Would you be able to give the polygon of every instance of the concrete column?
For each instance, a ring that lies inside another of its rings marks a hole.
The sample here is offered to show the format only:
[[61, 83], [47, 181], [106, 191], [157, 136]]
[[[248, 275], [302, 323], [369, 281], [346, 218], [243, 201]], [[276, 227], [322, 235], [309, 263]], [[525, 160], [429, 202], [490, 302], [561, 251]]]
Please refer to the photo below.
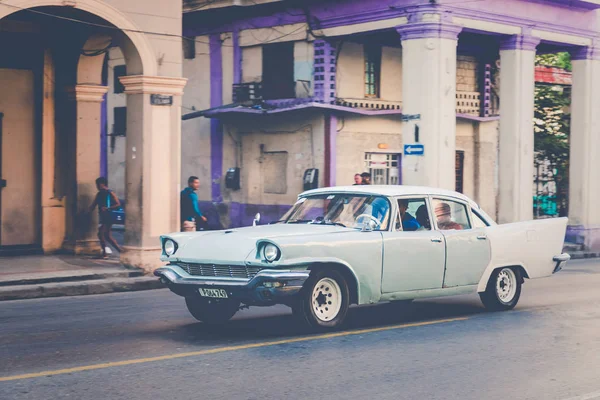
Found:
[[[151, 271], [160, 265], [160, 235], [179, 231], [179, 193], [182, 188], [180, 182], [181, 158], [181, 98], [186, 81], [182, 78], [143, 76], [127, 76], [121, 78], [127, 97], [126, 188], [125, 252], [120, 255], [123, 264]], [[163, 99], [172, 100], [172, 104], [158, 105], [151, 104], [151, 95], [161, 95]]]
[[455, 190], [456, 108], [456, 86], [457, 38], [461, 28], [457, 26], [441, 22], [415, 22], [396, 28], [401, 36], [403, 52], [402, 80], [403, 84], [403, 115], [419, 117], [405, 123], [403, 127], [403, 141], [404, 145], [417, 143], [415, 131], [418, 125], [418, 143], [424, 145], [424, 156], [404, 154], [402, 166], [402, 183], [406, 185], [424, 185]]
[[516, 35], [506, 39], [501, 43], [500, 54], [500, 90], [501, 112], [499, 142], [499, 180], [498, 223], [507, 223], [533, 219], [533, 190], [534, 140], [533, 127], [534, 105], [534, 65], [536, 47], [541, 41], [537, 38], [528, 36]]
[[600, 227], [600, 210], [597, 205], [600, 194], [600, 158], [597, 153], [600, 148], [600, 84], [600, 54], [597, 49], [585, 48], [572, 53], [573, 74], [571, 116], [570, 155], [569, 196], [569, 225], [580, 225], [584, 230], [585, 244], [587, 248], [598, 250], [600, 246], [600, 237], [596, 240], [593, 233], [597, 232]]
[[98, 221], [98, 212], [89, 213], [88, 209], [95, 197], [97, 190], [94, 182], [100, 175], [100, 146], [101, 104], [108, 87], [97, 85], [77, 85], [69, 89], [71, 99], [76, 101], [76, 110], [74, 156], [74, 169], [71, 176], [75, 177], [68, 201], [68, 212], [72, 214], [71, 223], [68, 228], [66, 248], [77, 254], [92, 254], [100, 252], [99, 241], [97, 237]]

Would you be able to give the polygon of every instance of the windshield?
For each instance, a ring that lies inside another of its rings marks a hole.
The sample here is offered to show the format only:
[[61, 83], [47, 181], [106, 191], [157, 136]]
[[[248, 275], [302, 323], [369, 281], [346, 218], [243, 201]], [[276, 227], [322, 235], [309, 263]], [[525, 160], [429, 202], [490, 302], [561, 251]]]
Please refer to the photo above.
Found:
[[284, 223], [334, 224], [351, 228], [361, 229], [372, 220], [373, 230], [387, 230], [390, 211], [390, 203], [387, 198], [379, 196], [351, 194], [323, 194], [301, 198], [284, 216], [279, 222]]

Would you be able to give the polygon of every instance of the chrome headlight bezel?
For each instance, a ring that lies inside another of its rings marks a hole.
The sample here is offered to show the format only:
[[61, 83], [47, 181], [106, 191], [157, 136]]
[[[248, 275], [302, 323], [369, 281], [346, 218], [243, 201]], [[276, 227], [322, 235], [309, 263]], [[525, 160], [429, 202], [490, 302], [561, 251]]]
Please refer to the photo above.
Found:
[[178, 247], [177, 243], [173, 240], [168, 238], [164, 240], [163, 245], [163, 253], [167, 256], [169, 257], [176, 253]]
[[281, 256], [281, 252], [279, 248], [275, 245], [271, 243], [265, 243], [262, 249], [262, 254], [265, 260], [266, 261], [270, 263], [274, 262], [279, 260]]

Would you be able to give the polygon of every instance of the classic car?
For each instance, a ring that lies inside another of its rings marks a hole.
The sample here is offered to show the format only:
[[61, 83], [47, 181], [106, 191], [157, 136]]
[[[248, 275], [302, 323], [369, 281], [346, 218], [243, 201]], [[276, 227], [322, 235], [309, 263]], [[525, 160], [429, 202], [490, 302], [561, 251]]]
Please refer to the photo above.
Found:
[[254, 226], [217, 231], [176, 233], [161, 236], [162, 252], [161, 261], [168, 263], [154, 272], [175, 294], [183, 296], [191, 316], [206, 323], [222, 323], [228, 321], [241, 307], [286, 304], [302, 320], [316, 328], [331, 329], [344, 324], [350, 304], [372, 304], [382, 302], [407, 302], [417, 299], [477, 292], [488, 310], [510, 310], [519, 302], [523, 280], [546, 277], [558, 272], [571, 257], [562, 251], [567, 223], [566, 217], [497, 225], [476, 203], [460, 193], [435, 188], [398, 186], [363, 186], [315, 188], [300, 194], [296, 203], [279, 221], [268, 225], [256, 225], [261, 216], [256, 217]]

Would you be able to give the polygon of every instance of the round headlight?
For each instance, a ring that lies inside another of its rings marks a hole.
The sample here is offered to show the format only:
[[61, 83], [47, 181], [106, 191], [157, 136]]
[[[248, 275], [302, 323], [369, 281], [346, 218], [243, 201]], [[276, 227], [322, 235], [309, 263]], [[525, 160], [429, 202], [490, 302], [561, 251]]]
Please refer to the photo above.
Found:
[[269, 262], [271, 262], [275, 261], [279, 258], [279, 254], [280, 254], [279, 250], [275, 245], [271, 244], [266, 244], [263, 250], [263, 251], [265, 259]]
[[176, 245], [174, 241], [169, 239], [165, 241], [164, 246], [164, 250], [166, 255], [169, 256], [173, 255], [175, 253], [176, 249]]

